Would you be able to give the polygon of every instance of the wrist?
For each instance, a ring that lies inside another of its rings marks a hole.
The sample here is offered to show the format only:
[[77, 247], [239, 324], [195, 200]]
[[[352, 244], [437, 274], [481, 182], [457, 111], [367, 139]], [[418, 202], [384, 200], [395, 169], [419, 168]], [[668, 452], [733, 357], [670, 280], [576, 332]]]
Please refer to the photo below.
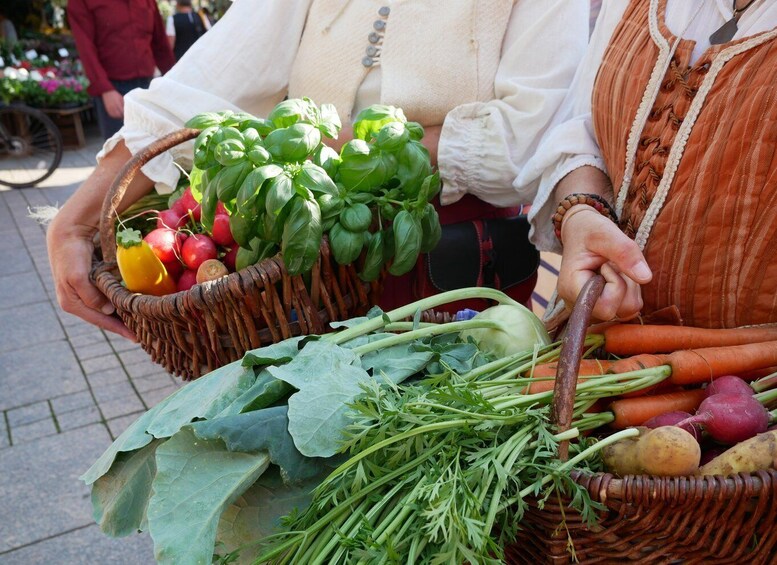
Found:
[[554, 233], [559, 240], [563, 245], [562, 236], [562, 227], [564, 220], [568, 215], [576, 210], [579, 212], [581, 208], [593, 210], [598, 214], [605, 216], [615, 223], [617, 223], [617, 217], [611, 204], [604, 198], [598, 194], [590, 193], [574, 193], [567, 196], [560, 201], [556, 211], [552, 218]]
[[[561, 242], [565, 237], [565, 235], [569, 228], [566, 228], [574, 216], [584, 212], [591, 212], [598, 216], [600, 215], [598, 211], [591, 206], [584, 204], [579, 204], [570, 208], [566, 214], [565, 213], [560, 223], [558, 238]], [[576, 224], [576, 221], [571, 224]]]

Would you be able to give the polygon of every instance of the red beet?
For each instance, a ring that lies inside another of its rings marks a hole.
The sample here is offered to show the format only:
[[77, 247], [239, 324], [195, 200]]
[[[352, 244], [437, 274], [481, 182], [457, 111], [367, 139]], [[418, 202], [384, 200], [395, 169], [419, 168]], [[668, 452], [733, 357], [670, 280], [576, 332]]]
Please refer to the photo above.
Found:
[[728, 444], [733, 444], [750, 438], [767, 430], [769, 423], [769, 413], [763, 405], [752, 396], [728, 393], [720, 393], [706, 398], [698, 408], [696, 415], [682, 421], [677, 425], [698, 424], [704, 427], [711, 437], [717, 441]]
[[754, 395], [754, 391], [747, 382], [736, 376], [723, 376], [716, 379], [706, 387], [706, 393], [707, 397], [722, 393], [733, 394], [742, 394], [750, 396]]
[[237, 252], [238, 252], [239, 246], [235, 245], [230, 249], [229, 249], [222, 259], [222, 263], [223, 262], [231, 272], [235, 272], [236, 268], [235, 264]]
[[184, 264], [190, 269], [196, 271], [205, 260], [217, 258], [217, 249], [215, 244], [211, 238], [202, 234], [197, 234], [188, 238], [182, 247], [181, 254]]
[[186, 291], [196, 284], [196, 271], [186, 269], [188, 270], [184, 270], [177, 282], [177, 291]]
[[157, 220], [157, 228], [167, 228], [176, 230], [185, 226], [188, 220], [188, 216], [184, 215], [173, 209], [160, 211]]
[[[691, 414], [681, 411], [671, 411], [652, 418], [643, 424], [645, 426], [653, 429], [664, 426], [676, 426], [681, 422], [691, 417]], [[699, 441], [701, 435], [699, 426], [691, 424], [687, 424], [685, 425], [677, 426], [693, 435], [697, 442]]]
[[230, 221], [229, 216], [222, 214], [217, 214], [214, 219], [212, 230], [212, 238], [216, 244], [224, 246], [230, 246], [235, 243], [230, 227]]
[[165, 228], [159, 228], [152, 231], [143, 238], [145, 240], [160, 260], [164, 263], [169, 263], [176, 260], [181, 256], [182, 244], [184, 244], [186, 239], [186, 235], [171, 229]]

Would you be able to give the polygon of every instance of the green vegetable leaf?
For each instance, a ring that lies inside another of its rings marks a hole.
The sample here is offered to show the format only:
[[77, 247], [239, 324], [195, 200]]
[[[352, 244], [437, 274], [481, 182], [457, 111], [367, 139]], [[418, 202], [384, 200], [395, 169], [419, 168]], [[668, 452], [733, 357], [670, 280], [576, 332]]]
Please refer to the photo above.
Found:
[[411, 139], [416, 141], [420, 141], [424, 136], [424, 129], [419, 122], [407, 122], [405, 125], [409, 133]]
[[389, 268], [389, 272], [397, 277], [410, 271], [416, 263], [421, 248], [422, 236], [422, 230], [420, 222], [408, 211], [403, 210], [398, 213], [393, 222], [394, 240], [394, 260]]
[[433, 250], [441, 238], [442, 230], [437, 211], [431, 203], [427, 203], [424, 209], [421, 219], [422, 237], [420, 251], [423, 253], [427, 253]]
[[277, 104], [270, 113], [267, 118], [276, 128], [285, 128], [295, 124], [301, 121], [306, 121], [311, 119], [314, 106], [309, 99], [287, 99]]
[[333, 196], [329, 194], [322, 194], [317, 197], [323, 220], [324, 219], [336, 218], [343, 209], [345, 204], [343, 199], [338, 196]]
[[403, 146], [397, 155], [398, 162], [398, 166], [396, 170], [396, 176], [400, 182], [400, 187], [404, 195], [409, 199], [415, 198], [418, 194], [422, 184], [425, 178], [432, 174], [432, 169], [428, 150], [419, 141], [410, 141]]
[[308, 342], [291, 362], [280, 367], [267, 368], [271, 375], [290, 384], [299, 390], [288, 399], [289, 431], [299, 452], [308, 457], [330, 457], [339, 451], [343, 431], [349, 423], [350, 403], [362, 393], [362, 385], [372, 381], [369, 375], [360, 365], [358, 356], [350, 350], [324, 341]]
[[223, 117], [219, 114], [214, 112], [204, 112], [194, 116], [185, 123], [185, 127], [190, 128], [203, 130], [210, 127], [217, 126], [223, 121]]
[[297, 336], [288, 339], [246, 352], [242, 359], [242, 365], [246, 367], [261, 367], [269, 365], [282, 364], [292, 360], [298, 353], [300, 349], [299, 342], [310, 336]]
[[329, 233], [329, 241], [336, 263], [343, 265], [348, 265], [358, 258], [364, 245], [362, 234], [348, 231], [339, 223], [335, 223], [332, 227]]
[[275, 159], [287, 162], [302, 162], [316, 150], [321, 141], [321, 132], [310, 124], [302, 123], [296, 123], [290, 126], [270, 132], [264, 140], [265, 147]]
[[203, 440], [222, 440], [231, 452], [268, 452], [271, 462], [279, 466], [283, 477], [288, 482], [299, 482], [318, 476], [326, 471], [325, 461], [318, 458], [305, 457], [297, 449], [289, 432], [288, 407], [284, 405], [195, 423], [190, 426], [197, 437]]
[[360, 233], [369, 229], [372, 223], [372, 212], [366, 204], [356, 203], [345, 208], [340, 215], [340, 222], [346, 230], [356, 233]]
[[256, 219], [245, 215], [238, 210], [230, 216], [230, 230], [235, 240], [241, 247], [248, 248], [256, 230]]
[[200, 440], [190, 426], [182, 429], [156, 450], [157, 472], [153, 482], [153, 494], [149, 502], [147, 511], [149, 532], [154, 541], [156, 561], [163, 564], [183, 563], [210, 564], [212, 559], [217, 525], [223, 511], [250, 487], [269, 466], [269, 456], [266, 452], [246, 453], [229, 451], [222, 440]]
[[338, 178], [348, 190], [355, 190], [368, 191], [385, 184], [398, 170], [397, 158], [391, 153], [379, 151], [374, 151], [368, 156], [357, 154], [351, 155], [341, 154], [342, 161], [338, 169]]
[[376, 136], [375, 141], [375, 146], [381, 150], [385, 151], [396, 152], [402, 149], [409, 140], [410, 136], [409, 132], [404, 123], [398, 122], [390, 122], [381, 127]]
[[246, 148], [243, 141], [234, 139], [229, 139], [223, 141], [216, 146], [214, 153], [215, 160], [225, 167], [230, 167], [238, 164], [246, 159]]
[[294, 177], [294, 184], [305, 188], [317, 196], [324, 194], [328, 194], [334, 197], [339, 195], [338, 189], [334, 182], [323, 168], [311, 162], [306, 161]]
[[246, 176], [237, 193], [236, 200], [237, 209], [240, 213], [256, 215], [258, 211], [257, 205], [260, 195], [266, 181], [280, 175], [283, 171], [282, 167], [272, 164], [257, 167]]
[[[234, 200], [247, 175], [254, 169], [250, 163], [240, 160], [237, 164], [226, 167], [215, 176], [212, 182], [214, 184], [218, 200], [222, 202], [228, 202]], [[203, 214], [205, 214], [204, 206], [203, 208]]]
[[284, 207], [295, 195], [293, 182], [290, 176], [285, 173], [281, 173], [271, 179], [268, 184], [267, 189], [267, 194], [265, 204], [266, 213], [277, 216]]
[[372, 281], [377, 279], [384, 264], [383, 257], [383, 241], [385, 234], [381, 231], [374, 234], [368, 245], [364, 263], [362, 270], [358, 276], [363, 280], [368, 281]]
[[320, 130], [322, 134], [330, 138], [336, 138], [342, 126], [342, 124], [336, 109], [334, 105], [330, 104], [322, 104], [316, 120], [315, 119], [314, 125]]
[[312, 162], [317, 165], [323, 168], [330, 177], [331, 178], [335, 178], [341, 159], [339, 154], [334, 149], [322, 143], [312, 156]]
[[296, 198], [291, 205], [291, 209], [283, 230], [281, 250], [288, 272], [294, 276], [310, 270], [317, 261], [323, 233], [322, 228], [320, 210], [318, 204], [315, 200], [307, 200], [300, 198]]
[[94, 519], [104, 534], [113, 537], [122, 537], [136, 533], [143, 528], [146, 517], [146, 511], [151, 492], [152, 481], [156, 472], [155, 451], [163, 442], [159, 440], [155, 440], [137, 451], [119, 453], [109, 471], [93, 483], [91, 496]]
[[402, 110], [393, 106], [376, 104], [370, 106], [359, 112], [354, 121], [353, 128], [353, 133], [355, 138], [365, 140], [369, 140], [376, 135], [383, 125], [392, 122], [401, 122], [403, 123], [407, 121]]
[[274, 378], [266, 371], [261, 371], [253, 386], [236, 399], [219, 414], [217, 418], [251, 411], [264, 409], [283, 399], [291, 393], [293, 389], [289, 384]]
[[414, 343], [397, 345], [365, 354], [361, 359], [362, 367], [371, 373], [378, 382], [382, 382], [386, 378], [397, 385], [424, 369], [435, 356], [434, 352], [426, 351], [418, 351], [414, 349]]

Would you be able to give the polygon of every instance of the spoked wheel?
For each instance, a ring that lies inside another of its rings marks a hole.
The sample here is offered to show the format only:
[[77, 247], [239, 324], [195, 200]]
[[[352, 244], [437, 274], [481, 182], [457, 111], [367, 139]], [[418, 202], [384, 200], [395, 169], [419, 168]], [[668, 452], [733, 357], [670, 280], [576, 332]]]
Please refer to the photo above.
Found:
[[58, 166], [62, 158], [63, 145], [60, 132], [50, 118], [40, 111], [24, 106], [0, 107], [0, 184], [15, 188], [24, 188], [36, 185], [51, 175]]

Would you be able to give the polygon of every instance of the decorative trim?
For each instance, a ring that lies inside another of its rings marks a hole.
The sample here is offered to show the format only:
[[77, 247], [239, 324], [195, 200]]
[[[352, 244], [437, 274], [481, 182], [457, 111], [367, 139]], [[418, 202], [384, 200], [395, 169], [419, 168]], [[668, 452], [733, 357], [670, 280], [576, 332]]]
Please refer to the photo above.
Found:
[[687, 142], [707, 96], [713, 87], [717, 75], [728, 61], [734, 57], [746, 51], [777, 37], [777, 29], [767, 33], [758, 35], [748, 40], [723, 50], [714, 58], [709, 70], [691, 104], [684, 120], [679, 129], [669, 154], [663, 176], [659, 184], [655, 195], [637, 232], [635, 239], [641, 250], [645, 248], [654, 224], [665, 202], [684, 153]]

